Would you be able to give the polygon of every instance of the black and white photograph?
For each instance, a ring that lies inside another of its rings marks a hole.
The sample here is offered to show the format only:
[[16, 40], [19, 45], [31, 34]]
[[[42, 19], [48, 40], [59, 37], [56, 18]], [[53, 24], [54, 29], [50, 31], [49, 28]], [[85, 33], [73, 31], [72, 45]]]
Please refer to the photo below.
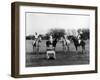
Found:
[[93, 73], [97, 73], [97, 7], [93, 6], [88, 6], [68, 5], [54, 4], [34, 3], [20, 2], [16, 2], [12, 4], [12, 57], [11, 55], [12, 61], [12, 76], [17, 77], [30, 77], [47, 76], [76, 74]]
[[27, 12], [25, 13], [26, 25], [25, 23], [26, 29], [26, 38], [25, 42], [26, 56], [26, 67], [36, 67], [47, 66], [51, 66], [74, 65], [78, 65], [89, 64], [90, 60], [89, 58], [90, 50], [90, 15], [86, 14], [70, 14], [64, 13], [66, 14], [56, 13], [47, 13], [37, 12], [39, 13], [31, 12]]

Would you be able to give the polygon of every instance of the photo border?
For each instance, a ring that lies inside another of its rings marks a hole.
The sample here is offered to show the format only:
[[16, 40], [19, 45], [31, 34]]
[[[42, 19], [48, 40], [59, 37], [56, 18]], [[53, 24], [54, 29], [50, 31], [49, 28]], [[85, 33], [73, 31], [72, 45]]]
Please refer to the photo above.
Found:
[[[97, 35], [98, 37], [97, 30], [98, 30], [97, 25], [98, 24], [97, 21], [97, 12], [98, 14], [97, 7], [95, 6], [86, 6], [74, 5], [70, 5], [54, 4], [38, 3], [21, 2], [20, 2], [13, 2], [11, 5], [11, 76], [14, 77], [18, 78], [27, 77], [33, 77], [48, 76], [52, 76], [61, 75], [65, 75], [80, 74], [93, 73], [97, 73], [98, 69], [97, 71], [97, 48], [98, 50], [97, 43], [98, 45], [97, 41], [98, 39]], [[19, 44], [20, 46], [19, 41], [20, 43], [19, 39], [20, 40], [19, 38], [20, 32], [19, 28], [20, 30], [19, 26], [20, 22], [19, 18], [20, 14], [19, 15], [20, 11], [19, 13], [20, 6], [35, 6], [44, 7], [48, 7], [63, 8], [69, 8], [78, 9], [82, 9], [95, 10], [95, 34], [94, 32], [95, 36], [95, 70], [83, 71], [63, 72], [50, 73], [36, 74], [25, 74], [21, 75], [19, 74], [20, 70], [20, 66], [19, 68], [20, 64], [19, 63], [20, 59], [19, 56], [20, 58], [19, 53]]]

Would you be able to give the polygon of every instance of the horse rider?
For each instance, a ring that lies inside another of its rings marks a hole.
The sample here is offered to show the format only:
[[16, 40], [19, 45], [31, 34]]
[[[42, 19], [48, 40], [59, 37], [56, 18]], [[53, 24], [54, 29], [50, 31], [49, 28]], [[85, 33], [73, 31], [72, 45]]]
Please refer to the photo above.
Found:
[[35, 36], [34, 34], [36, 41], [38, 39], [38, 35], [37, 32], [35, 32]]
[[68, 35], [64, 35], [64, 38], [67, 45], [70, 44], [70, 41], [67, 36]]
[[50, 39], [49, 39], [52, 44], [53, 42], [53, 37], [54, 36], [50, 35]]
[[53, 48], [53, 38], [51, 34], [49, 37], [49, 39], [47, 43], [47, 47], [52, 48]]
[[38, 35], [36, 31], [34, 36], [35, 38], [32, 43], [34, 45], [36, 45], [36, 41], [38, 40]]
[[77, 36], [79, 44], [81, 43], [82, 39], [83, 32], [81, 30], [78, 34], [78, 38]]

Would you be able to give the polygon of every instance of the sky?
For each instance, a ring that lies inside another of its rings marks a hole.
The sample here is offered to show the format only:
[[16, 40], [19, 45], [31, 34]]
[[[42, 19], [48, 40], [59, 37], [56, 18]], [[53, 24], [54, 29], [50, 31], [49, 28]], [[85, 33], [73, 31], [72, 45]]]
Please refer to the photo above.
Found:
[[47, 33], [48, 30], [56, 28], [65, 29], [67, 31], [71, 29], [76, 29], [76, 30], [80, 28], [82, 29], [85, 28], [85, 29], [89, 28], [90, 20], [90, 16], [88, 15], [83, 15], [79, 14], [81, 15], [69, 14], [57, 14], [43, 13], [26, 13], [26, 35], [31, 35], [35, 33], [36, 32], [39, 34], [43, 34]]

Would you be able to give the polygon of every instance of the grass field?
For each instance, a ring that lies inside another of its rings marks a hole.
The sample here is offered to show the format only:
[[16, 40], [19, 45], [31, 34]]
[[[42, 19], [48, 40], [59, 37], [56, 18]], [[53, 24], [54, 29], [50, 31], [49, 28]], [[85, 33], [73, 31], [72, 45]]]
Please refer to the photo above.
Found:
[[76, 51], [73, 43], [71, 43], [69, 47], [70, 47], [70, 51], [65, 50], [67, 51], [65, 52], [64, 53], [63, 48], [61, 43], [59, 42], [57, 43], [56, 48], [56, 58], [54, 61], [53, 59], [47, 60], [46, 57], [46, 46], [45, 42], [47, 41], [43, 40], [42, 42], [39, 49], [39, 53], [36, 53], [36, 49], [34, 47], [34, 51], [32, 45], [32, 40], [26, 40], [26, 67], [32, 67], [39, 66], [37, 67], [42, 66], [50, 66], [65, 65], [74, 65], [85, 64], [89, 64], [89, 43], [88, 39], [86, 42], [85, 40], [86, 44], [85, 48], [86, 48], [83, 54], [82, 52], [82, 48], [80, 47], [78, 47], [78, 51]]

